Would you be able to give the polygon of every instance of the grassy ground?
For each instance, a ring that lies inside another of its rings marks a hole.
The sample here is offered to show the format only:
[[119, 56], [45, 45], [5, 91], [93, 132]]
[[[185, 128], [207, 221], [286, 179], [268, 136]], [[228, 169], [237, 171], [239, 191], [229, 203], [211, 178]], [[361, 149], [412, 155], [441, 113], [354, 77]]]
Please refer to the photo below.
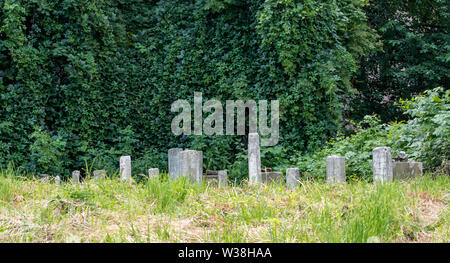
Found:
[[221, 188], [205, 185], [198, 186], [189, 184], [184, 181], [150, 180], [137, 184], [124, 183], [116, 179], [108, 179], [100, 181], [89, 180], [79, 185], [64, 183], [59, 186], [50, 181], [22, 178], [10, 171], [1, 171], [0, 176], [0, 242], [450, 242], [450, 181], [448, 177], [438, 176], [433, 179], [429, 176], [407, 182], [399, 182], [376, 186], [363, 182], [332, 186], [324, 183], [304, 181], [294, 190], [288, 190], [282, 185], [245, 186]]

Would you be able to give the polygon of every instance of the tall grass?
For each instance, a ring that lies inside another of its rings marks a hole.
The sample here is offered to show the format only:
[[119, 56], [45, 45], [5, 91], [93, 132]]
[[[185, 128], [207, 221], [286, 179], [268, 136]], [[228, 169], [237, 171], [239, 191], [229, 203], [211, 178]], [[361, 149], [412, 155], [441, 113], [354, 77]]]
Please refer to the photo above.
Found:
[[450, 220], [448, 204], [450, 200], [450, 182], [447, 176], [425, 176], [409, 181], [403, 181], [375, 186], [364, 182], [348, 183], [344, 185], [330, 185], [309, 180], [302, 182], [297, 188], [290, 190], [278, 183], [257, 186], [215, 187], [207, 184], [195, 185], [185, 179], [171, 180], [164, 173], [158, 178], [142, 178], [136, 182], [123, 182], [116, 176], [109, 176], [103, 180], [86, 179], [80, 184], [65, 182], [58, 186], [51, 181], [22, 176], [18, 170], [0, 170], [0, 242], [415, 242], [419, 241], [434, 242], [449, 242]]

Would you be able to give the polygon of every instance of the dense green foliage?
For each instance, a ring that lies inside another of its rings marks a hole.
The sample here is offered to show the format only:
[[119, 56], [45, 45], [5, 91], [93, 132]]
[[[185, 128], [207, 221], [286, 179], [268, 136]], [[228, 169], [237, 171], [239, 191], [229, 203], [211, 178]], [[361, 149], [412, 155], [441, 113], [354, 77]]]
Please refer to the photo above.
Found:
[[361, 61], [361, 66], [354, 80], [354, 86], [358, 91], [357, 97], [353, 100], [351, 117], [355, 119], [361, 119], [366, 115], [377, 113], [383, 122], [401, 119], [401, 109], [393, 104], [401, 98], [406, 99], [419, 94], [430, 87], [449, 87], [450, 79], [450, 0], [410, 0], [406, 1], [390, 0], [372, 1], [366, 8], [369, 26], [377, 30], [382, 44], [381, 48]]
[[[10, 161], [39, 172], [49, 172], [47, 163], [58, 159], [58, 164], [67, 170], [82, 167], [96, 157], [96, 165], [116, 168], [119, 155], [131, 154], [136, 162], [137, 172], [143, 172], [146, 165], [166, 168], [166, 149], [176, 146], [198, 148], [202, 147], [208, 160], [206, 168], [223, 168], [233, 164], [236, 153], [246, 146], [246, 138], [242, 136], [217, 138], [211, 137], [174, 137], [170, 131], [170, 123], [175, 114], [170, 112], [170, 105], [176, 98], [192, 100], [194, 91], [203, 92], [204, 99], [232, 100], [237, 99], [279, 99], [281, 112], [280, 145], [291, 150], [313, 149], [339, 129], [344, 98], [350, 92], [352, 75], [357, 69], [358, 58], [369, 53], [375, 42], [375, 33], [365, 25], [366, 18], [362, 8], [367, 1], [269, 0], [159, 1], [89, 0], [1, 0], [0, 5], [0, 128], [0, 164], [5, 165]], [[42, 139], [52, 143], [48, 146], [42, 145]]]
[[388, 146], [392, 148], [394, 157], [397, 151], [405, 151], [410, 159], [423, 162], [425, 167], [429, 169], [438, 167], [450, 159], [450, 90], [445, 91], [441, 88], [425, 91], [425, 94], [409, 100], [401, 101], [401, 109], [412, 118], [406, 122], [395, 122], [391, 124], [380, 124], [379, 118], [375, 116], [367, 116], [359, 125], [356, 133], [348, 137], [342, 136], [332, 141], [320, 151], [305, 155], [294, 156], [293, 160], [307, 176], [324, 177], [327, 156], [337, 154], [346, 157], [347, 174], [354, 180], [361, 178], [368, 180], [372, 180], [372, 151], [375, 147]]
[[[70, 170], [91, 166], [116, 172], [119, 155], [132, 155], [135, 173], [144, 173], [147, 167], [167, 168], [167, 148], [178, 147], [204, 150], [205, 169], [229, 169], [236, 180], [246, 176], [246, 136], [174, 136], [170, 130], [170, 123], [175, 114], [170, 112], [170, 104], [177, 99], [187, 99], [192, 102], [194, 91], [202, 92], [204, 100], [215, 98], [220, 100], [275, 99], [280, 100], [280, 144], [275, 147], [262, 149], [264, 167], [285, 167], [287, 157], [296, 152], [312, 152], [340, 131], [343, 121], [361, 120], [366, 115], [378, 113], [382, 122], [418, 117], [411, 130], [398, 139], [399, 147], [420, 148], [410, 151], [434, 167], [441, 161], [446, 149], [434, 140], [446, 132], [446, 128], [438, 128], [440, 135], [425, 137], [413, 132], [419, 127], [432, 134], [435, 130], [436, 119], [425, 119], [424, 115], [443, 117], [431, 108], [410, 108], [403, 117], [392, 103], [402, 98], [409, 98], [431, 87], [447, 87], [449, 81], [449, 0], [421, 1], [400, 1], [386, 0], [369, 2], [365, 0], [321, 1], [317, 0], [171, 0], [167, 1], [145, 0], [78, 1], [72, 0], [0, 0], [0, 167], [12, 162], [34, 172], [69, 174]], [[370, 131], [382, 132], [381, 125], [367, 129], [367, 139], [359, 133], [361, 141], [367, 149], [380, 141]], [[420, 138], [414, 147], [408, 143], [413, 138]]]

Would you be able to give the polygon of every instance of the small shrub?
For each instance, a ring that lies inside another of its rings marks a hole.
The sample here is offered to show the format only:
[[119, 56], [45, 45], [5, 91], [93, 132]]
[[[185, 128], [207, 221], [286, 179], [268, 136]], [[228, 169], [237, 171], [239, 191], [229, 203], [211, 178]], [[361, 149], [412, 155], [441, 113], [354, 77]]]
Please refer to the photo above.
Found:
[[63, 163], [63, 159], [66, 143], [61, 135], [55, 136], [51, 136], [45, 131], [35, 126], [35, 131], [30, 135], [30, 139], [34, 142], [30, 145], [30, 149], [32, 156], [32, 165], [34, 169], [42, 173], [56, 174], [62, 171]]

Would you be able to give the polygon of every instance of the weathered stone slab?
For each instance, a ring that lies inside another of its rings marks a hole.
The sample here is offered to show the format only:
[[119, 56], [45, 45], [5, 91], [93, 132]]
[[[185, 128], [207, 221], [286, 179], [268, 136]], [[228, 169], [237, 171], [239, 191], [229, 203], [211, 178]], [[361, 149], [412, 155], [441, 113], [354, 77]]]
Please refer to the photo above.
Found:
[[120, 159], [120, 179], [124, 181], [131, 181], [132, 178], [131, 173], [131, 157], [129, 156], [121, 156]]
[[157, 176], [159, 176], [159, 169], [157, 168], [151, 168], [148, 170], [148, 174], [149, 178], [159, 177]]
[[256, 133], [249, 133], [248, 138], [248, 158], [249, 180], [249, 184], [257, 184], [262, 182], [261, 168], [260, 151], [260, 146], [259, 135]]
[[226, 187], [228, 184], [228, 178], [227, 171], [225, 170], [221, 170], [219, 171], [218, 172], [218, 185], [221, 187]]
[[393, 179], [393, 167], [391, 153], [391, 147], [378, 147], [373, 150], [373, 175], [374, 183], [378, 183], [391, 182]]
[[76, 170], [72, 172], [72, 182], [73, 184], [80, 183], [80, 171]]
[[286, 183], [287, 187], [292, 189], [296, 187], [299, 183], [300, 178], [299, 173], [299, 169], [297, 168], [287, 168], [286, 173]]
[[262, 172], [261, 174], [262, 182], [265, 183], [278, 182], [282, 182], [283, 180], [283, 176], [282, 172]]
[[203, 164], [203, 152], [201, 151], [189, 150], [185, 150], [180, 152], [180, 172], [181, 176], [186, 176], [190, 179], [191, 183], [195, 183], [202, 184]]
[[106, 178], [106, 171], [104, 170], [94, 170], [93, 175], [94, 179], [97, 180], [103, 179]]
[[180, 154], [182, 150], [181, 148], [172, 148], [168, 150], [168, 158], [169, 174], [169, 178], [173, 180], [179, 177], [180, 175]]
[[337, 156], [338, 155], [334, 155], [332, 156], [328, 156], [327, 159], [326, 166], [326, 170], [327, 182], [330, 183], [345, 183], [346, 179], [345, 157]]
[[414, 178], [423, 175], [423, 166], [421, 162], [415, 162], [409, 161], [411, 162], [393, 162], [393, 178], [394, 180], [398, 180], [410, 178]]

